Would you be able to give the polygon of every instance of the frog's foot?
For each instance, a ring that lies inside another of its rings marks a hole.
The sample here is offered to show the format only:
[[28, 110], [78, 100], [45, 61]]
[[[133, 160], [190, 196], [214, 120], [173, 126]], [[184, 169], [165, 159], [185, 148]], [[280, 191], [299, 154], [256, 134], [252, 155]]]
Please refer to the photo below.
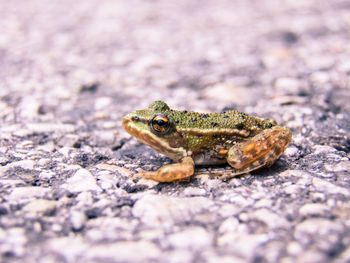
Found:
[[263, 131], [251, 139], [247, 141], [237, 144], [230, 149], [228, 153], [227, 161], [232, 167], [236, 169], [236, 174], [248, 173], [249, 172], [258, 169], [262, 167], [270, 167], [280, 156], [285, 150], [290, 141], [291, 141], [292, 135], [288, 128], [279, 126], [274, 127]]
[[186, 157], [182, 159], [180, 163], [178, 163], [166, 165], [154, 172], [146, 171], [142, 171], [137, 174], [134, 175], [132, 179], [139, 177], [144, 177], [142, 178], [151, 179], [160, 182], [172, 182], [178, 180], [184, 180], [189, 179], [190, 176], [193, 175], [194, 171], [194, 162], [192, 158], [190, 157]]

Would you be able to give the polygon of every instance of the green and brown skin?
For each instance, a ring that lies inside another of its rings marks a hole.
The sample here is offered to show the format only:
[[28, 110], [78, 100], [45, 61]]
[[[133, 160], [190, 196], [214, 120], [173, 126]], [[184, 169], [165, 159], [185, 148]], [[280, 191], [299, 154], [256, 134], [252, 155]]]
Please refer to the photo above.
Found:
[[123, 118], [123, 126], [126, 131], [142, 142], [150, 146], [159, 152], [169, 157], [177, 163], [166, 165], [154, 172], [142, 171], [135, 176], [163, 182], [188, 179], [194, 172], [194, 165], [212, 165], [228, 163], [234, 168], [234, 175], [243, 174], [264, 167], [270, 167], [280, 156], [284, 152], [292, 137], [290, 130], [284, 126], [279, 126], [273, 121], [252, 117], [234, 110], [221, 113], [200, 113], [188, 111], [179, 111], [170, 109], [168, 105], [161, 101], [154, 101], [147, 109], [134, 111]]

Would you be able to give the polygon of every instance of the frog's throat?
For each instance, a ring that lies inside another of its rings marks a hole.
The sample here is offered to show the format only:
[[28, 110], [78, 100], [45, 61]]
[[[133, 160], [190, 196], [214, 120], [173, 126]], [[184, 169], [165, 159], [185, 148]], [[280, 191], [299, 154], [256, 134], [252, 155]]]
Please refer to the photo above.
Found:
[[186, 149], [182, 147], [174, 148], [169, 145], [166, 140], [160, 140], [158, 136], [154, 134], [150, 131], [140, 131], [136, 126], [134, 122], [126, 118], [124, 118], [122, 124], [124, 129], [130, 134], [136, 138], [143, 143], [148, 145], [157, 151], [170, 158], [175, 161], [179, 161], [180, 160], [184, 157], [189, 155], [190, 153], [186, 151]]

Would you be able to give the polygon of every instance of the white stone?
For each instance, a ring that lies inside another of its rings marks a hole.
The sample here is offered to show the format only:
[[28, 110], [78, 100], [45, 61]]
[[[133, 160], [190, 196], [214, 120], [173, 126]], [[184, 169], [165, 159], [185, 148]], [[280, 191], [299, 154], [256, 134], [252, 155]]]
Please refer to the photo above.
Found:
[[71, 262], [77, 262], [77, 260], [82, 258], [81, 257], [89, 250], [89, 247], [87, 243], [80, 237], [61, 237], [57, 238], [53, 238], [48, 241], [47, 246], [47, 250], [56, 254], [57, 254], [65, 259], [66, 261]]
[[[162, 229], [148, 229], [140, 232], [138, 236], [142, 239], [145, 240], [156, 240], [163, 239], [166, 234]], [[135, 225], [137, 225], [136, 223]]]
[[306, 204], [299, 209], [299, 215], [304, 217], [315, 216], [320, 216], [328, 214], [328, 213], [330, 210], [330, 209], [327, 205], [323, 204], [313, 203], [309, 203], [311, 204]]
[[299, 151], [299, 149], [298, 148], [293, 146], [289, 146], [289, 148], [288, 146], [284, 153], [287, 156], [292, 157], [297, 155]]
[[23, 207], [23, 211], [38, 214], [48, 214], [52, 212], [56, 207], [56, 201], [49, 200], [43, 199], [39, 199], [32, 201], [25, 206]]
[[204, 173], [202, 174], [198, 174], [194, 175], [201, 181], [201, 184], [204, 184], [207, 191], [209, 191], [216, 188], [221, 184], [222, 184], [222, 180], [218, 179], [213, 179], [213, 176]]
[[94, 177], [87, 169], [79, 169], [72, 177], [68, 179], [66, 184], [62, 185], [62, 188], [66, 189], [71, 192], [75, 193], [87, 191], [95, 191], [100, 192], [102, 191], [100, 187], [98, 186]]
[[329, 72], [317, 71], [319, 72], [315, 72], [310, 75], [310, 80], [316, 84], [324, 84], [330, 81], [331, 80], [331, 76], [330, 76]]
[[97, 218], [89, 220], [89, 225], [100, 229], [101, 230], [109, 231], [114, 229], [123, 230], [127, 231], [132, 232], [138, 224], [138, 221], [135, 219], [126, 218], [110, 217], [106, 217], [102, 216]]
[[12, 201], [18, 201], [22, 199], [29, 199], [37, 197], [44, 197], [49, 191], [50, 193], [50, 189], [41, 187], [36, 187], [32, 186], [34, 187], [18, 187], [14, 189], [13, 190], [8, 197], [9, 200]]
[[203, 258], [205, 258], [205, 262], [210, 263], [246, 263], [247, 261], [238, 256], [230, 255], [220, 255], [219, 253], [204, 251]]
[[64, 135], [59, 139], [58, 144], [64, 146], [68, 147], [72, 147], [79, 139], [79, 135], [75, 134], [66, 134]]
[[233, 204], [227, 203], [223, 205], [220, 207], [219, 212], [220, 216], [227, 218], [225, 217], [231, 217], [237, 214], [242, 210], [240, 206]]
[[62, 147], [58, 149], [58, 152], [64, 156], [65, 158], [69, 158], [72, 151], [73, 151], [75, 150], [71, 147]]
[[248, 103], [252, 100], [252, 96], [249, 96], [249, 92], [251, 92], [250, 90], [243, 86], [246, 84], [243, 82], [250, 81], [247, 79], [242, 79], [242, 83], [236, 82], [238, 83], [220, 83], [210, 86], [209, 86], [203, 90], [203, 93], [206, 99], [213, 99], [219, 101], [229, 101], [230, 103], [234, 103], [241, 104]]
[[277, 214], [266, 208], [263, 208], [255, 211], [250, 215], [252, 219], [255, 219], [260, 221], [266, 224], [270, 229], [277, 228], [284, 228], [288, 226], [288, 222], [287, 221], [284, 217]]
[[109, 97], [98, 97], [100, 98], [96, 98], [94, 106], [95, 110], [100, 111], [98, 110], [103, 110], [107, 107], [112, 103], [112, 99]]
[[255, 207], [257, 208], [272, 207], [274, 202], [273, 198], [270, 199], [265, 197], [266, 198], [263, 198], [259, 200], [257, 200], [254, 206]]
[[79, 193], [76, 198], [76, 201], [78, 201], [78, 206], [84, 206], [88, 205], [89, 206], [93, 204], [93, 197], [91, 192], [84, 191], [84, 192]]
[[[52, 141], [50, 141], [45, 144], [37, 146], [36, 150], [39, 151], [46, 152], [50, 153], [54, 151], [56, 146], [54, 142]], [[38, 161], [38, 165], [40, 161], [42, 163], [45, 161], [41, 159], [41, 160]], [[48, 160], [50, 159], [46, 159], [46, 161]]]
[[287, 250], [289, 254], [294, 255], [294, 256], [299, 254], [303, 251], [303, 247], [297, 242], [293, 241], [289, 243], [287, 247]]
[[188, 228], [183, 231], [173, 234], [169, 235], [167, 239], [169, 243], [172, 247], [185, 249], [192, 250], [199, 250], [204, 249], [210, 246], [213, 242], [213, 235], [211, 234], [203, 228], [201, 227], [192, 227]]
[[27, 126], [27, 128], [33, 132], [41, 133], [48, 132], [59, 132], [70, 133], [74, 132], [75, 128], [75, 126], [70, 124], [50, 123], [29, 123], [25, 126]]
[[34, 168], [35, 162], [36, 161], [30, 160], [20, 160], [22, 161], [18, 161], [10, 163], [7, 165], [6, 166], [7, 168], [20, 167], [23, 169], [27, 169], [29, 170]]
[[322, 145], [316, 145], [313, 147], [314, 151], [313, 154], [317, 155], [318, 154], [325, 154], [334, 153], [338, 151], [334, 148], [330, 146]]
[[300, 241], [306, 238], [306, 235], [309, 235], [318, 236], [318, 238], [327, 238], [327, 236], [331, 233], [338, 232], [339, 234], [343, 232], [343, 226], [337, 222], [331, 221], [327, 219], [319, 218], [312, 218], [304, 221], [298, 224], [295, 228], [294, 235], [297, 241]]
[[46, 180], [50, 179], [56, 175], [55, 173], [51, 171], [45, 171], [47, 170], [43, 171], [39, 174], [38, 178], [39, 177], [41, 179]]
[[310, 178], [310, 184], [311, 182], [311, 175], [307, 172], [300, 170], [287, 170], [279, 174], [279, 177], [283, 177], [283, 178], [287, 179], [291, 177], [297, 177], [301, 179], [305, 179]]
[[[221, 201], [227, 201], [239, 207], [245, 207], [254, 204], [255, 201], [252, 198], [243, 196], [242, 195], [241, 193], [237, 192], [226, 191], [225, 194], [220, 197]], [[245, 190], [240, 190], [243, 192], [248, 192], [249, 194], [250, 190], [248, 189]], [[241, 188], [244, 189], [244, 187]]]
[[[0, 186], [8, 186], [12, 187], [21, 185], [25, 185], [26, 183], [22, 180], [18, 180], [4, 179], [0, 179]], [[0, 167], [0, 176], [2, 175], [2, 171], [1, 168], [3, 167]]]
[[312, 182], [315, 189], [321, 192], [323, 192], [327, 194], [341, 194], [343, 195], [348, 196], [350, 195], [350, 191], [347, 189], [343, 187], [338, 186], [332, 183], [325, 180], [326, 179], [313, 178]]
[[187, 187], [184, 191], [184, 195], [187, 196], [202, 196], [206, 194], [206, 193], [205, 189], [203, 189], [196, 187]]
[[189, 262], [193, 262], [194, 254], [192, 251], [185, 249], [181, 249], [177, 248], [177, 249], [165, 252], [164, 257], [165, 258], [167, 263], [180, 263]]
[[296, 94], [300, 89], [301, 88], [301, 84], [300, 80], [294, 78], [288, 77], [281, 77], [276, 80], [274, 86], [278, 89], [286, 90], [290, 93], [292, 94]]
[[115, 141], [116, 137], [115, 131], [111, 130], [105, 130], [107, 131], [101, 130], [99, 131], [98, 131], [93, 135], [96, 137], [97, 143], [102, 144], [112, 145]]
[[234, 233], [235, 231], [236, 233], [240, 223], [237, 218], [231, 217], [222, 222], [218, 230], [219, 233], [224, 234], [230, 232]]
[[217, 239], [217, 243], [219, 247], [224, 247], [228, 250], [233, 252], [236, 255], [240, 256], [249, 261], [251, 260], [258, 246], [264, 244], [268, 240], [268, 236], [265, 234], [256, 234], [232, 233], [228, 233], [221, 236]]
[[14, 227], [3, 231], [0, 231], [0, 250], [2, 253], [7, 252], [11, 252], [9, 253], [13, 254], [18, 257], [22, 256], [25, 252], [25, 246], [27, 242], [27, 238], [25, 234], [25, 228]]
[[153, 261], [159, 259], [161, 254], [161, 250], [157, 246], [150, 242], [146, 241], [138, 241], [134, 242], [130, 241], [126, 241], [124, 242], [119, 242], [103, 244], [95, 245], [86, 250], [82, 256], [83, 258], [91, 260], [93, 259], [97, 262], [109, 261], [118, 262], [148, 262]]
[[111, 173], [108, 171], [101, 171], [98, 176], [99, 182], [100, 187], [103, 189], [112, 189], [116, 188], [116, 185], [118, 182], [119, 181], [116, 175]]
[[71, 211], [70, 214], [70, 221], [74, 230], [81, 230], [83, 227], [87, 219], [85, 213], [84, 213], [80, 211]]
[[149, 194], [146, 195], [136, 202], [132, 210], [133, 215], [139, 218], [145, 224], [151, 227], [158, 227], [167, 228], [173, 226], [177, 222], [185, 222], [189, 220], [196, 214], [203, 210], [207, 209], [214, 204], [210, 199], [203, 197], [193, 197], [183, 198], [167, 196], [162, 196]]
[[32, 97], [26, 96], [25, 96], [21, 99], [23, 99], [19, 105], [18, 104], [19, 114], [22, 119], [32, 120], [35, 119], [38, 115], [38, 110], [40, 106], [38, 99]]
[[327, 171], [334, 172], [341, 172], [345, 171], [349, 172], [350, 170], [350, 161], [341, 161], [341, 162], [334, 164], [325, 164], [325, 168]]
[[325, 53], [320, 56], [321, 55], [307, 55], [309, 56], [305, 57], [305, 61], [308, 67], [311, 68], [312, 71], [329, 69], [331, 67], [335, 64], [335, 57], [329, 54]]
[[330, 262], [328, 256], [324, 253], [320, 251], [318, 251], [314, 249], [309, 249], [311, 250], [304, 251], [298, 255], [294, 262], [312, 263], [319, 262]]

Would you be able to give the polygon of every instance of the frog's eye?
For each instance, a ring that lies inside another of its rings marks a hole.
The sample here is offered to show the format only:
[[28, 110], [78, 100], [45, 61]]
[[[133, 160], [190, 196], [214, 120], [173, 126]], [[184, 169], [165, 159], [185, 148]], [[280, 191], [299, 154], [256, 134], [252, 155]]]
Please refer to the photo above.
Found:
[[168, 133], [171, 129], [171, 122], [167, 116], [163, 114], [156, 114], [151, 120], [150, 124], [152, 132], [158, 135], [163, 135]]

